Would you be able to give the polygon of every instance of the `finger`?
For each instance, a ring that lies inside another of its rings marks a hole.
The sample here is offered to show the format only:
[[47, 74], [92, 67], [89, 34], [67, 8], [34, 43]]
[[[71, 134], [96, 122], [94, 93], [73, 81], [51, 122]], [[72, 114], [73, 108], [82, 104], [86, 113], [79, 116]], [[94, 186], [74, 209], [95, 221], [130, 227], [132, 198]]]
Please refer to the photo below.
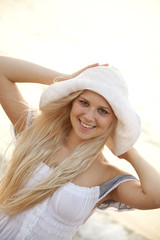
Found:
[[109, 66], [109, 64], [107, 63], [103, 64], [96, 63], [92, 64], [91, 64], [81, 69], [80, 71], [83, 71], [89, 68], [91, 68], [99, 66]]
[[99, 66], [99, 63], [93, 63], [95, 64], [91, 64], [81, 69], [80, 71], [83, 71], [89, 68], [95, 67]]
[[107, 63], [103, 64], [95, 63], [96, 64], [91, 64], [84, 68], [85, 69], [99, 66], [109, 66], [109, 64]]
[[107, 63], [105, 64], [99, 65], [102, 66], [109, 66], [109, 64]]

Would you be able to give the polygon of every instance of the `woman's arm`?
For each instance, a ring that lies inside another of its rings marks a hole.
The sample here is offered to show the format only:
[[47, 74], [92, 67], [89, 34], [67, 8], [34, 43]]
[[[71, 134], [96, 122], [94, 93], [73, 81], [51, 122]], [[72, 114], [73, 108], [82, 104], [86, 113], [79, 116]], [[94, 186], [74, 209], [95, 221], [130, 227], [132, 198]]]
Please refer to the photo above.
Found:
[[122, 184], [114, 191], [112, 196], [114, 199], [127, 204], [135, 208], [142, 209], [149, 209], [160, 208], [160, 173], [145, 160], [143, 158], [136, 150], [137, 149], [132, 148], [127, 152], [120, 156], [118, 157], [126, 159], [132, 166], [133, 166], [136, 171], [138, 175], [140, 180], [140, 184], [135, 182], [127, 182], [123, 184]]

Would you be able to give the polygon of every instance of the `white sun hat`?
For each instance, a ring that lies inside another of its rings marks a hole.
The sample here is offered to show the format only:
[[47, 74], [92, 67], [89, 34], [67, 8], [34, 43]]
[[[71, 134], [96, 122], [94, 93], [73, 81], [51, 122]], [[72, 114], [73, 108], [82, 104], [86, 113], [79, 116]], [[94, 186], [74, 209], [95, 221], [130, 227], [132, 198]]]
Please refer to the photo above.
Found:
[[90, 90], [99, 94], [105, 98], [109, 103], [113, 110], [117, 118], [117, 123], [113, 132], [112, 137], [112, 144], [113, 142], [112, 152], [117, 156], [118, 156], [129, 150], [134, 144], [138, 138], [140, 134], [141, 128], [141, 123], [140, 119], [135, 111], [131, 105], [128, 98], [128, 91], [127, 86], [120, 73], [115, 67], [109, 66], [99, 66], [97, 67], [89, 68], [74, 78], [64, 81], [55, 83], [46, 88], [42, 94], [40, 100], [40, 108], [50, 103], [66, 96], [74, 92], [81, 90]]

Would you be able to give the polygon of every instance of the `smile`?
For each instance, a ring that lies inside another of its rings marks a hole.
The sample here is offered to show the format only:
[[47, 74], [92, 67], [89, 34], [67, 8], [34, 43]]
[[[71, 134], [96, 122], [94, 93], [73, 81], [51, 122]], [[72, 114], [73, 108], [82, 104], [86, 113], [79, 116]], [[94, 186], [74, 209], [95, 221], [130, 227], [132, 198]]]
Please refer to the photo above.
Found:
[[79, 120], [82, 127], [86, 129], [92, 129], [96, 127], [94, 126], [88, 125], [80, 120]]

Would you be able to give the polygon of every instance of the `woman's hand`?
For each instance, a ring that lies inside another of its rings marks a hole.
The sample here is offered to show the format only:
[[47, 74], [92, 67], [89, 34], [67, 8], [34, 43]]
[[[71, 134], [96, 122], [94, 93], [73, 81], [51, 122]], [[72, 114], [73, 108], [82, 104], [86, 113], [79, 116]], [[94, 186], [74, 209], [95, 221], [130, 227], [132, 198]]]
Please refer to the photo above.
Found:
[[94, 63], [96, 64], [92, 64], [85, 67], [77, 71], [72, 74], [61, 74], [54, 79], [53, 78], [53, 83], [56, 82], [58, 82], [68, 80], [77, 76], [82, 72], [90, 68], [96, 67], [99, 66], [109, 66], [109, 64], [104, 64], [100, 65], [99, 63]]
[[92, 64], [87, 66], [72, 74], [71, 74], [69, 78], [73, 78], [80, 74], [82, 72], [90, 68], [96, 67], [99, 66], [107, 66], [110, 64], [104, 64], [100, 65], [99, 63], [94, 63], [96, 64]]

